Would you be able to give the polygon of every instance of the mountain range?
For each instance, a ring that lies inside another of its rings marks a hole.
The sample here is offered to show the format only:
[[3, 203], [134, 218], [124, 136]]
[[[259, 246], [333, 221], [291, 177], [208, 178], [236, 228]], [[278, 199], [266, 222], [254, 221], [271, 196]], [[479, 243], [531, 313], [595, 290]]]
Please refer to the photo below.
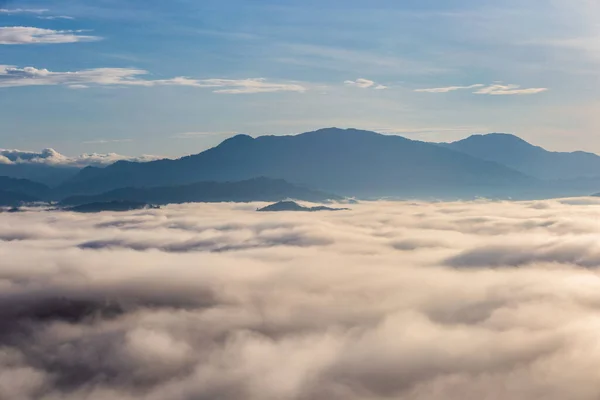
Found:
[[250, 179], [260, 176], [284, 180], [304, 186], [348, 196], [374, 197], [387, 196], [404, 196], [417, 197], [447, 195], [445, 196], [503, 195], [516, 189], [528, 190], [537, 180], [498, 163], [484, 160], [434, 144], [411, 140], [398, 136], [381, 135], [373, 132], [350, 129], [346, 130], [332, 128], [291, 136], [264, 136], [255, 138], [245, 135], [237, 135], [202, 153], [175, 160], [162, 160], [146, 163], [118, 162], [105, 168], [87, 167], [57, 189], [64, 193], [95, 194], [123, 187], [154, 187], [169, 184], [187, 184], [202, 181], [237, 181]]
[[[334, 194], [367, 198], [393, 197], [408, 198], [436, 198], [445, 199], [483, 197], [523, 199], [586, 195], [600, 191], [600, 157], [592, 153], [580, 152], [569, 153], [548, 151], [509, 134], [474, 135], [466, 139], [451, 143], [432, 143], [412, 140], [399, 136], [385, 135], [363, 130], [328, 128], [296, 135], [251, 137], [247, 135], [237, 135], [204, 152], [174, 160], [166, 159], [147, 162], [120, 161], [105, 167], [85, 167], [50, 189], [42, 198], [72, 202], [125, 200], [154, 202], [158, 204], [192, 201], [242, 201], [255, 198], [261, 181], [255, 179], [262, 177], [273, 192], [285, 182], [287, 194], [301, 189], [304, 200], [312, 201], [310, 191], [321, 199]], [[234, 192], [228, 192], [236, 182], [250, 182], [251, 187], [238, 184]], [[278, 195], [264, 201], [284, 200]], [[6, 190], [0, 180], [0, 190]]]

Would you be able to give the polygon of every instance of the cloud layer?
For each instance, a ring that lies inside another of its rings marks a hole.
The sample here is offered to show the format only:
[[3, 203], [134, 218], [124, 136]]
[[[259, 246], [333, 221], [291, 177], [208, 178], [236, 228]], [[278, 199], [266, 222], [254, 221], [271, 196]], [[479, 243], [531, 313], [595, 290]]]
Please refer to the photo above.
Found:
[[0, 398], [48, 400], [277, 399], [397, 399], [422, 400], [505, 399], [596, 400], [600, 395], [598, 337], [600, 298], [598, 226], [594, 221], [600, 216], [600, 199], [514, 203], [365, 203], [341, 213], [255, 213], [258, 204], [241, 205], [221, 204], [184, 206], [115, 215], [108, 213], [85, 216], [54, 212], [0, 213]]
[[[156, 156], [146, 155], [138, 157], [125, 156], [113, 153], [105, 154], [101, 154], [95, 153], [85, 154], [75, 157], [71, 157], [65, 156], [53, 149], [45, 149], [40, 152], [35, 152], [7, 149], [0, 149], [0, 164], [37, 164], [53, 166], [74, 167], [82, 168], [86, 166], [105, 166], [121, 160], [144, 162], [155, 160], [161, 158]], [[92, 143], [106, 143], [111, 142], [98, 140]]]
[[270, 82], [263, 78], [239, 79], [205, 79], [201, 80], [185, 77], [178, 77], [167, 79], [144, 79], [143, 75], [148, 75], [149, 71], [127, 68], [100, 68], [69, 72], [53, 72], [46, 69], [39, 69], [32, 67], [19, 68], [14, 66], [0, 65], [0, 87], [43, 86], [65, 85], [75, 89], [83, 89], [93, 86], [119, 86], [123, 87], [132, 86], [144, 87], [167, 86], [184, 86], [200, 88], [212, 88], [214, 93], [231, 94], [242, 94], [280, 92], [304, 92], [308, 88], [296, 83], [282, 83]]

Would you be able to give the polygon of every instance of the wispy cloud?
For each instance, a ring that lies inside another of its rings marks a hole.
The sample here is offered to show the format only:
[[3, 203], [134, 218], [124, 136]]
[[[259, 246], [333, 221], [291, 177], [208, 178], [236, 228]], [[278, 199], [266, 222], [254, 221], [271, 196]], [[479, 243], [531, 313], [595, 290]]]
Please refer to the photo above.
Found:
[[415, 92], [434, 93], [446, 93], [459, 90], [463, 90], [476, 88], [486, 86], [482, 84], [473, 84], [475, 85], [463, 86], [458, 86], [440, 87], [434, 88], [416, 89]]
[[58, 16], [40, 16], [36, 17], [39, 19], [46, 20], [73, 20], [76, 18], [69, 16], [64, 16], [60, 15]]
[[548, 88], [523, 88], [519, 85], [511, 84], [506, 85], [498, 84], [494, 84], [476, 91], [475, 94], [498, 95], [527, 95], [536, 94], [548, 91]]
[[346, 80], [344, 83], [345, 85], [365, 89], [371, 88], [377, 90], [383, 90], [388, 88], [387, 86], [379, 84], [376, 84], [376, 82], [368, 79], [363, 78], [359, 78], [355, 80]]
[[15, 27], [0, 27], [0, 45], [15, 45], [38, 44], [55, 44], [97, 41], [102, 39], [101, 37], [82, 34], [84, 30], [57, 30], [17, 26]]
[[227, 136], [233, 136], [239, 133], [234, 131], [224, 132], [212, 132], [208, 131], [206, 132], [185, 132], [176, 134], [171, 136], [172, 138], [179, 139], [194, 139], [210, 137]]
[[497, 83], [491, 85], [477, 84], [466, 86], [454, 86], [433, 88], [417, 89], [413, 90], [416, 92], [429, 93], [447, 93], [455, 91], [473, 89], [480, 88], [472, 93], [474, 94], [497, 95], [528, 95], [541, 93], [550, 90], [547, 88], [523, 88], [519, 85], [513, 84], [503, 84]]
[[95, 139], [97, 140], [84, 141], [83, 144], [102, 144], [121, 143], [130, 143], [134, 141], [131, 139]]
[[32, 67], [19, 68], [12, 66], [0, 65], [0, 87], [43, 86], [50, 86], [63, 85], [75, 89], [84, 89], [90, 86], [134, 86], [143, 87], [166, 86], [184, 86], [202, 88], [212, 88], [214, 93], [229, 94], [242, 94], [284, 92], [305, 92], [307, 88], [295, 82], [270, 82], [263, 78], [236, 79], [195, 79], [187, 77], [178, 77], [167, 79], [160, 79], [154, 80], [141, 78], [149, 72], [137, 69], [121, 68], [100, 68], [69, 72], [53, 72], [46, 69], [39, 69]]
[[21, 9], [23, 8], [12, 9], [0, 8], [0, 14], [41, 14], [45, 13], [49, 11], [48, 9]]

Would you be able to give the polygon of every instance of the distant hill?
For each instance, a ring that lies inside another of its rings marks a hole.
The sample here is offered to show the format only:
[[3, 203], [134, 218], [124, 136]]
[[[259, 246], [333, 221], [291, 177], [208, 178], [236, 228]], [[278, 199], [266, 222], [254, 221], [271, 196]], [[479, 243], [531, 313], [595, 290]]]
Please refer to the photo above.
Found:
[[324, 206], [308, 207], [304, 207], [293, 201], [281, 201], [259, 209], [256, 211], [263, 212], [276, 212], [291, 211], [296, 212], [300, 211], [305, 212], [332, 211], [338, 211], [349, 210], [346, 208], [332, 208]]
[[0, 189], [0, 206], [11, 207], [15, 207], [20, 205], [24, 203], [31, 203], [40, 201], [42, 199], [30, 195], [18, 192], [8, 191]]
[[341, 199], [339, 196], [297, 186], [284, 181], [265, 178], [257, 178], [239, 182], [203, 182], [187, 185], [146, 188], [126, 188], [118, 189], [97, 195], [82, 195], [67, 197], [61, 203], [65, 205], [75, 205], [96, 202], [119, 201], [128, 201], [145, 202], [155, 204], [171, 204], [195, 202], [242, 202], [265, 201], [276, 201], [289, 198], [318, 202]]
[[440, 143], [443, 147], [462, 152], [471, 156], [501, 164], [536, 178], [547, 180], [568, 180], [580, 178], [600, 177], [600, 156], [590, 153], [580, 151], [576, 152], [552, 152], [531, 144], [511, 134], [494, 133], [483, 135], [473, 135], [466, 139], [451, 143]]
[[72, 167], [45, 165], [47, 164], [35, 164], [31, 163], [27, 164], [4, 164], [0, 163], [0, 176], [4, 176], [14, 178], [31, 180], [42, 183], [48, 186], [56, 186], [75, 176], [80, 170], [79, 168]]
[[153, 206], [146, 203], [141, 202], [121, 201], [113, 201], [109, 202], [97, 202], [79, 205], [64, 209], [66, 211], [81, 213], [93, 213], [106, 211], [117, 212], [122, 212], [152, 208], [157, 208]]
[[50, 188], [43, 184], [26, 179], [20, 179], [3, 176], [0, 176], [0, 190], [23, 193], [23, 194], [39, 198], [44, 198], [49, 194]]
[[410, 140], [399, 136], [381, 135], [373, 132], [350, 129], [346, 130], [332, 128], [291, 136], [266, 136], [255, 138], [245, 135], [238, 135], [205, 152], [175, 160], [163, 160], [145, 163], [119, 162], [105, 168], [86, 168], [58, 189], [63, 194], [97, 194], [124, 187], [153, 187], [188, 184], [200, 181], [241, 181], [261, 176], [286, 180], [295, 184], [344, 195], [368, 197], [391, 196], [420, 197], [431, 196], [449, 198], [468, 196], [493, 196], [516, 197], [536, 186], [537, 180], [498, 163], [479, 159], [467, 154], [434, 144]]

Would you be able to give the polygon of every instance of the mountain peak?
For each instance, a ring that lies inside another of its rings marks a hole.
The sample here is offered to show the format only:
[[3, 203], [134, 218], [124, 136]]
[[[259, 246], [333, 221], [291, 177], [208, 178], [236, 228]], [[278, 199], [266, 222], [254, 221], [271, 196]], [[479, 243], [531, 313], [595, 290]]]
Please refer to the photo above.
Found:
[[487, 134], [478, 134], [472, 135], [465, 139], [453, 143], [478, 142], [487, 142], [491, 144], [494, 143], [511, 143], [531, 146], [536, 147], [519, 137], [513, 134], [507, 133], [489, 133]]
[[223, 141], [219, 146], [235, 144], [239, 144], [248, 143], [254, 141], [254, 139], [252, 136], [245, 134], [238, 134], [236, 135], [231, 137]]
[[371, 131], [357, 129], [351, 128], [344, 129], [344, 128], [331, 127], [329, 128], [324, 128], [309, 132], [304, 133], [297, 136], [320, 136], [324, 135], [345, 137], [352, 136], [375, 136], [379, 135], [378, 133]]

